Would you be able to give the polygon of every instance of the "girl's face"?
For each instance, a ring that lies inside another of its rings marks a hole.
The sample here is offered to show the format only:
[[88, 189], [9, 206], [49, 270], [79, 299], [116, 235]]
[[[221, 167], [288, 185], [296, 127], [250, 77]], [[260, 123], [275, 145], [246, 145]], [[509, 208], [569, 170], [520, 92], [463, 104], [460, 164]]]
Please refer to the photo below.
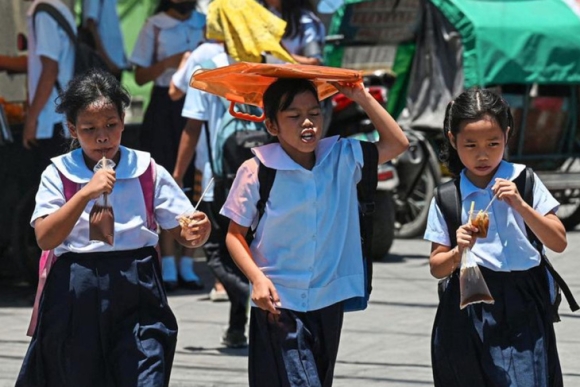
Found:
[[119, 155], [119, 148], [121, 141], [121, 136], [124, 129], [124, 114], [120, 117], [115, 105], [104, 99], [101, 99], [96, 101], [83, 110], [78, 113], [76, 123], [69, 122], [68, 125], [71, 136], [79, 141], [80, 145], [83, 150], [88, 167], [92, 169], [97, 162], [104, 156], [118, 163]]
[[483, 119], [461, 122], [458, 134], [455, 137], [449, 132], [449, 138], [453, 146], [457, 151], [460, 159], [466, 168], [466, 176], [478, 187], [486, 187], [495, 173], [504, 155], [508, 132], [504, 133], [495, 119], [487, 115], [482, 118]]
[[291, 158], [300, 165], [307, 169], [311, 169], [314, 165], [315, 159], [314, 151], [322, 135], [322, 115], [320, 105], [314, 95], [310, 91], [305, 91], [295, 96], [290, 106], [286, 110], [277, 112], [277, 122], [267, 120], [266, 125], [271, 134], [277, 136], [282, 147]]

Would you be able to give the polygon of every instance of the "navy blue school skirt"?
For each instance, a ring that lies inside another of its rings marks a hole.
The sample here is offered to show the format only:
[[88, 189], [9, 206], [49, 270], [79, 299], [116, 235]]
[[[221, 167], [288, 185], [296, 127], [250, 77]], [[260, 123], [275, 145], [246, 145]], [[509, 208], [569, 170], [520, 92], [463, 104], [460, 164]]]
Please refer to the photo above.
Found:
[[153, 246], [136, 250], [105, 253], [63, 254], [52, 267], [41, 298], [37, 328], [32, 338], [15, 386], [83, 387], [136, 386], [158, 387], [168, 385], [176, 345], [177, 331], [177, 322], [168, 304], [162, 282], [157, 254]]
[[562, 374], [555, 339], [545, 268], [540, 266], [525, 271], [511, 272], [496, 272], [479, 266], [495, 301], [492, 305], [480, 303], [470, 305], [460, 311], [460, 295], [458, 273], [453, 275], [446, 290], [442, 295], [435, 319], [432, 335], [431, 350], [434, 381], [435, 387], [556, 387], [563, 386]]
[[277, 316], [256, 307], [251, 307], [249, 351], [249, 387], [328, 387], [332, 385], [343, 320], [343, 303], [340, 302], [319, 310], [307, 312], [297, 312], [286, 309], [280, 309], [281, 314]]

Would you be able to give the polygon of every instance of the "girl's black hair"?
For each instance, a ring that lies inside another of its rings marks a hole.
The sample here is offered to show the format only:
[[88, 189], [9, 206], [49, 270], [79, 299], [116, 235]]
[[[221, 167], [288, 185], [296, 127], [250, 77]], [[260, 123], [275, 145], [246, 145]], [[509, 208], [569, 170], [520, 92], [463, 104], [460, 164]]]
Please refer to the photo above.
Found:
[[280, 78], [271, 84], [264, 93], [263, 96], [264, 111], [266, 118], [273, 122], [277, 122], [276, 116], [279, 111], [284, 111], [291, 105], [296, 95], [305, 92], [311, 92], [315, 97], [317, 102], [319, 102], [317, 90], [314, 84], [310, 81], [306, 79], [284, 78]]
[[464, 166], [460, 159], [456, 149], [452, 145], [448, 135], [450, 131], [455, 139], [460, 131], [461, 124], [466, 121], [480, 120], [487, 115], [494, 119], [500, 127], [504, 134], [511, 128], [508, 134], [508, 138], [513, 134], [514, 130], [513, 119], [509, 105], [497, 94], [490, 90], [475, 87], [467, 90], [461, 94], [447, 105], [443, 126], [443, 130], [445, 139], [440, 155], [441, 161], [445, 163], [452, 174], [459, 175]]
[[93, 103], [103, 98], [115, 106], [121, 118], [125, 109], [129, 106], [131, 99], [129, 94], [126, 90], [113, 75], [102, 70], [94, 69], [86, 73], [75, 77], [68, 84], [66, 89], [61, 91], [57, 100], [56, 112], [65, 114], [67, 120], [75, 125], [78, 115], [78, 113]]

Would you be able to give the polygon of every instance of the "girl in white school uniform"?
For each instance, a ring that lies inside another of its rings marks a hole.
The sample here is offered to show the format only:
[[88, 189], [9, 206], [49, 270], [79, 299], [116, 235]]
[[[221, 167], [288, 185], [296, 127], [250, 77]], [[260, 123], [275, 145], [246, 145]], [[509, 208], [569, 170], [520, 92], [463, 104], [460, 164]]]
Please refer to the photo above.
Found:
[[[153, 164], [149, 154], [120, 146], [125, 110], [131, 98], [110, 73], [92, 72], [87, 75], [75, 78], [61, 95], [58, 110], [66, 115], [69, 132], [81, 147], [54, 159], [42, 176], [31, 221], [40, 247], [44, 250], [53, 250], [58, 259], [52, 266], [44, 287], [36, 327], [16, 384], [23, 387], [38, 386], [168, 386], [176, 342], [177, 324], [166, 298], [156, 248], [158, 238], [155, 228], [148, 220], [147, 202], [140, 178], [150, 166], [156, 169], [151, 186], [153, 223], [168, 231], [181, 244], [188, 247], [198, 247], [207, 241], [211, 227], [206, 215], [199, 213], [193, 217], [197, 223], [181, 227], [176, 217], [194, 208], [163, 166]], [[89, 215], [96, 199], [106, 193], [114, 213], [114, 241], [112, 245], [89, 239]], [[103, 156], [115, 163], [115, 169], [103, 169], [93, 172], [93, 168]], [[66, 180], [78, 185], [76, 192], [67, 199]]]
[[[430, 262], [432, 276], [439, 278], [451, 275], [449, 283], [442, 294], [435, 319], [432, 337], [432, 362], [435, 387], [512, 387], [519, 386], [552, 387], [562, 386], [562, 375], [556, 345], [546, 271], [538, 251], [528, 240], [526, 225], [547, 248], [561, 253], [567, 246], [565, 228], [555, 214], [559, 204], [536, 175], [533, 190], [533, 207], [525, 203], [513, 180], [526, 170], [524, 165], [509, 163], [503, 159], [509, 137], [513, 130], [513, 121], [509, 106], [501, 97], [489, 90], [474, 88], [463, 93], [449, 103], [445, 114], [444, 133], [447, 141], [442, 155], [451, 172], [458, 176], [462, 202], [461, 227], [457, 230], [447, 230], [446, 220], [434, 200], [431, 204], [425, 238], [432, 242]], [[466, 248], [470, 248], [495, 301], [493, 305], [480, 303], [469, 305], [461, 310], [458, 269], [462, 253]], [[472, 201], [478, 209], [485, 209], [494, 195], [498, 198], [491, 203], [489, 229], [486, 238], [475, 238], [476, 228], [468, 223], [468, 214]], [[450, 233], [455, 233], [457, 244], [451, 245]]]
[[[249, 386], [257, 387], [331, 386], [343, 319], [343, 300], [364, 296], [364, 271], [358, 227], [359, 221], [356, 186], [360, 179], [364, 160], [360, 142], [352, 139], [322, 138], [322, 115], [316, 89], [311, 81], [300, 79], [279, 79], [268, 88], [263, 97], [267, 129], [279, 142], [253, 149], [256, 157], [245, 162], [238, 171], [229, 195], [220, 213], [231, 219], [226, 241], [230, 254], [252, 285], [249, 351]], [[394, 120], [368, 93], [361, 83], [336, 87], [363, 107], [378, 130], [380, 138], [376, 145], [379, 163], [383, 163], [403, 152], [408, 145], [407, 138]], [[258, 213], [259, 185], [257, 169], [262, 164], [276, 170], [276, 176], [251, 248], [244, 238]]]
[[[130, 59], [136, 67], [135, 74], [136, 83], [140, 85], [153, 81], [154, 85], [148, 107], [145, 113], [140, 135], [140, 148], [151, 153], [155, 160], [169, 171], [174, 171], [182, 131], [187, 121], [182, 115], [184, 98], [172, 101], [169, 96], [169, 87], [172, 76], [178, 68], [184, 53], [192, 51], [204, 40], [205, 15], [195, 11], [196, 1], [170, 0], [161, 0], [153, 16], [147, 20], [140, 33]], [[203, 285], [193, 268], [194, 262], [192, 256], [182, 256], [178, 266], [175, 257], [176, 248], [170, 235], [162, 232], [160, 239], [163, 267], [163, 279], [169, 291], [176, 288], [179, 282], [190, 289], [201, 289]], [[190, 189], [193, 184], [194, 168], [192, 164], [185, 175], [184, 186]], [[192, 255], [190, 250], [186, 255]]]

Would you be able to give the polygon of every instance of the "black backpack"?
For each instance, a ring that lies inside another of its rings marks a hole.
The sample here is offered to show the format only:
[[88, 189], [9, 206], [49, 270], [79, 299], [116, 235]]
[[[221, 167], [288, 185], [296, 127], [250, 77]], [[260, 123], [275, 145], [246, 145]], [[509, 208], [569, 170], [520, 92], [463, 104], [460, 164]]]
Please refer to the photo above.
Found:
[[[67, 34], [75, 49], [75, 56], [73, 76], [74, 76], [83, 74], [94, 68], [109, 71], [104, 61], [99, 55], [96, 50], [85, 42], [78, 39], [70, 24], [57, 8], [48, 3], [40, 3], [35, 8], [33, 15], [33, 24], [37, 14], [41, 12], [45, 12], [49, 14]], [[57, 80], [56, 84], [57, 90], [62, 90], [62, 84], [61, 86]]]
[[[434, 196], [437, 204], [442, 213], [446, 223], [452, 247], [457, 245], [455, 230], [461, 226], [461, 196], [459, 179], [455, 178], [437, 187]], [[554, 268], [549, 260], [543, 251], [543, 244], [526, 224], [526, 233], [531, 244], [537, 249], [541, 256], [541, 265], [545, 267], [547, 276], [547, 280], [550, 290], [555, 296], [551, 306], [554, 322], [560, 321], [558, 310], [561, 300], [561, 292], [563, 292], [572, 311], [577, 311], [579, 307], [574, 297], [565, 281]], [[523, 193], [522, 197], [527, 204], [533, 208], [533, 189], [535, 181], [535, 176], [532, 168], [526, 168], [514, 181], [519, 192]], [[442, 295], [448, 282], [448, 278], [439, 281], [439, 295]], [[458, 269], [452, 275], [457, 275]]]
[[[363, 260], [365, 272], [365, 296], [352, 298], [344, 301], [344, 311], [356, 311], [366, 309], [372, 288], [373, 261], [371, 255], [371, 251], [373, 232], [373, 215], [375, 207], [375, 195], [377, 183], [378, 151], [374, 143], [360, 141], [364, 162], [361, 179], [357, 185], [357, 195], [359, 206], [359, 217]], [[275, 179], [276, 170], [259, 163], [258, 174], [260, 198], [257, 204], [258, 214], [258, 224], [264, 213], [265, 206]], [[257, 223], [255, 228], [248, 230], [247, 240], [249, 245], [253, 239], [257, 228]]]

